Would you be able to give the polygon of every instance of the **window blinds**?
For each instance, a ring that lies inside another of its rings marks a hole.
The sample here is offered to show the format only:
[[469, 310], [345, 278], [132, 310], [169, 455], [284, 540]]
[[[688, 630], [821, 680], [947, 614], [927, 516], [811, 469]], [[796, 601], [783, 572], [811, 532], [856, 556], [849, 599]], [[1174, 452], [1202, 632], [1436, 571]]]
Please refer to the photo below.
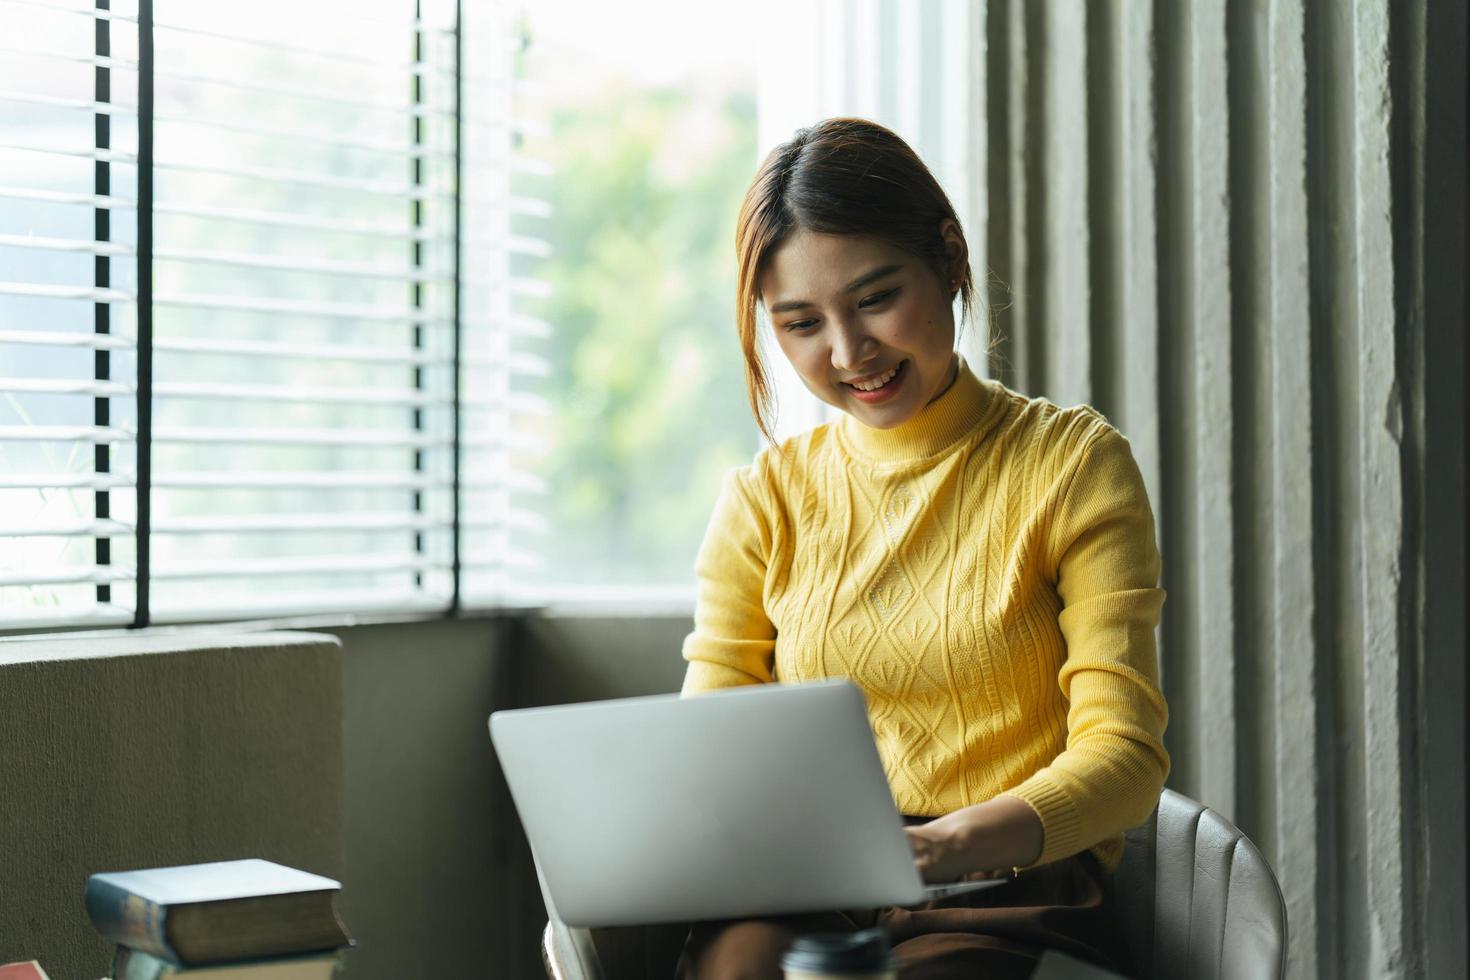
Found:
[[207, 618], [300, 611], [443, 607], [450, 600], [453, 383], [454, 111], [452, 19], [416, 16], [411, 4], [379, 5], [376, 17], [356, 3], [256, 4], [244, 20], [227, 5], [155, 0], [156, 82], [150, 607], [154, 619]]
[[7, 626], [54, 622], [123, 623], [133, 620], [135, 597], [137, 290], [136, 257], [138, 30], [135, 4], [46, 4], [6, 0], [0, 4], [5, 50], [0, 59], [0, 618]]
[[[157, 0], [142, 7], [152, 99], [138, 118], [140, 9], [0, 0], [6, 19], [22, 26], [27, 68], [8, 56], [0, 85], [2, 192], [10, 199], [0, 226], [0, 349], [6, 414], [1, 425], [0, 622], [173, 621], [316, 612], [438, 610], [455, 604], [458, 556], [466, 602], [496, 602], [506, 569], [516, 566], [509, 526], [535, 530], [535, 481], [514, 475], [514, 456], [535, 446], [514, 427], [540, 410], [516, 380], [542, 367], [516, 340], [548, 329], [515, 314], [516, 297], [545, 287], [511, 271], [517, 256], [537, 256], [545, 247], [516, 228], [545, 210], [534, 199], [511, 196], [511, 175], [538, 171], [514, 152], [512, 16], [500, 4], [472, 5], [485, 24], [459, 37], [453, 4], [255, 3], [247, 19], [233, 5]], [[140, 128], [153, 166], [144, 170], [152, 273], [139, 304], [136, 211]], [[459, 71], [460, 50], [469, 49], [481, 74]], [[135, 506], [141, 459], [145, 507]], [[145, 354], [137, 357], [141, 309]]]
[[511, 9], [501, 4], [465, 4], [463, 40], [470, 51], [501, 51], [503, 56], [467, 60], [462, 136], [464, 181], [461, 289], [464, 318], [461, 387], [461, 492], [462, 592], [466, 605], [483, 606], [520, 601], [516, 579], [540, 565], [537, 543], [548, 531], [540, 511], [545, 485], [534, 473], [536, 459], [547, 446], [541, 431], [550, 413], [544, 401], [530, 392], [527, 380], [547, 376], [551, 366], [537, 351], [552, 339], [551, 325], [519, 312], [519, 301], [544, 294], [548, 286], [531, 275], [539, 261], [551, 254], [548, 242], [536, 236], [550, 214], [537, 192], [552, 175], [549, 166], [518, 151], [522, 132], [542, 132], [532, 110], [536, 95], [519, 76], [515, 59], [521, 46]]

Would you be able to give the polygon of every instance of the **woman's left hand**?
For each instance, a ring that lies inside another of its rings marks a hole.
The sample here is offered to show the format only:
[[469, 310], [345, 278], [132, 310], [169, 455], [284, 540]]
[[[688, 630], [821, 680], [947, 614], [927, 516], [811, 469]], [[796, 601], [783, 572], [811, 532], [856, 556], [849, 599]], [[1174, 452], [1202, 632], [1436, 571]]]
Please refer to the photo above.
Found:
[[957, 832], [956, 822], [944, 817], [919, 825], [905, 828], [918, 870], [926, 883], [948, 882], [996, 877], [998, 872], [977, 869], [969, 849], [961, 843], [963, 835]]
[[1029, 805], [1018, 799], [1000, 797], [987, 802], [958, 810], [920, 825], [905, 828], [918, 870], [926, 882], [942, 882], [1009, 875], [1012, 867], [1029, 865], [1040, 855], [1043, 845], [1043, 829], [1039, 819]]

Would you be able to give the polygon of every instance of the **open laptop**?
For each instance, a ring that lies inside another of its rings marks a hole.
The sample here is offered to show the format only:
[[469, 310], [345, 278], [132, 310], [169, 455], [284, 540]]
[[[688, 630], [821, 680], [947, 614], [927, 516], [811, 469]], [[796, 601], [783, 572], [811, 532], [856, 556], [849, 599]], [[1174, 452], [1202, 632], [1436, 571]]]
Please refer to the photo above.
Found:
[[862, 696], [854, 684], [840, 680], [798, 685], [759, 685], [680, 699], [676, 694], [494, 713], [489, 720], [490, 733], [556, 917], [574, 927], [602, 927], [895, 905], [908, 906], [955, 893], [999, 885], [1000, 879], [924, 886], [877, 753]]

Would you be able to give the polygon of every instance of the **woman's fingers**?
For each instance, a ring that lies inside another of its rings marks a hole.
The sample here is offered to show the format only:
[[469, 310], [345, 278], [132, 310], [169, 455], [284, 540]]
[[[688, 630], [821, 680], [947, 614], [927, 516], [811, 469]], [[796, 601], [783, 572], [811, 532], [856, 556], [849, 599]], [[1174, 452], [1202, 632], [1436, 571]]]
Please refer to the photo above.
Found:
[[952, 880], [961, 872], [955, 864], [959, 856], [953, 853], [943, 838], [934, 836], [932, 830], [926, 829], [925, 824], [915, 827], [905, 827], [914, 856], [915, 864], [925, 882]]
[[930, 880], [930, 872], [938, 857], [934, 842], [922, 834], [915, 832], [915, 828], [910, 827], [905, 829], [913, 854], [916, 867], [925, 881]]

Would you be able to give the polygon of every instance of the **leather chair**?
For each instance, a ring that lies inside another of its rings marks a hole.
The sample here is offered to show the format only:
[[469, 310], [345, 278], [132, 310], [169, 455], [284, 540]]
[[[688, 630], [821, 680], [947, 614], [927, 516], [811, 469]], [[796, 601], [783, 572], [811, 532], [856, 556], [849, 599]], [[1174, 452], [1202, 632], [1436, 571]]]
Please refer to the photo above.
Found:
[[1287, 933], [1286, 904], [1274, 873], [1253, 843], [1222, 815], [1183, 795], [1165, 788], [1150, 821], [1126, 833], [1124, 855], [1109, 884], [1139, 979], [1148, 980], [1182, 977], [1229, 980], [1276, 979], [1285, 975]]
[[[1127, 832], [1124, 856], [1109, 885], [1140, 979], [1145, 980], [1186, 977], [1202, 980], [1274, 980], [1284, 976], [1287, 934], [1285, 902], [1273, 872], [1251, 841], [1222, 816], [1181, 794], [1165, 789], [1148, 823]], [[606, 929], [573, 929], [555, 919], [554, 910], [541, 938], [543, 959], [550, 980], [620, 980], [643, 977], [664, 980], [672, 975], [688, 928], [682, 924]]]

